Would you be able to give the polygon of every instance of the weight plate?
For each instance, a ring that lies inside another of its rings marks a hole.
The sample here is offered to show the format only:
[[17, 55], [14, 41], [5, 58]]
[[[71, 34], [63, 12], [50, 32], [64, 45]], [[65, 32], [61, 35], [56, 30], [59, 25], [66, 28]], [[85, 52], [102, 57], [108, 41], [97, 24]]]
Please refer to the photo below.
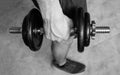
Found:
[[78, 38], [77, 36], [78, 42], [78, 50], [79, 52], [83, 52], [84, 50], [84, 12], [82, 8], [78, 8], [76, 12], [76, 16], [77, 28], [78, 29], [77, 32]]
[[26, 15], [23, 21], [22, 28], [22, 37], [25, 44], [25, 45], [29, 46], [28, 33], [29, 32], [27, 28], [28, 22], [28, 18], [27, 20], [28, 17]]
[[26, 45], [33, 51], [38, 51], [40, 48], [42, 44], [43, 38], [43, 34], [42, 34], [38, 32], [34, 32], [32, 31], [36, 29], [37, 30], [41, 28], [43, 28], [43, 21], [40, 11], [37, 9], [33, 8], [26, 17], [27, 17], [23, 23], [22, 29], [22, 33], [23, 39]]
[[84, 33], [85, 31], [84, 42], [84, 46], [87, 46], [85, 47], [89, 46], [90, 42], [90, 17], [89, 13], [86, 12], [85, 15], [85, 22], [84, 20], [85, 24], [85, 26]]

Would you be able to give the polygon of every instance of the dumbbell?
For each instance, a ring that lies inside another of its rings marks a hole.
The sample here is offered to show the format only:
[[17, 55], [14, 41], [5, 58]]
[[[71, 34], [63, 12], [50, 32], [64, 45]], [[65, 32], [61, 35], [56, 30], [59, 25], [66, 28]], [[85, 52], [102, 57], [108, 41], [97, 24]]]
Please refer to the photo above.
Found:
[[110, 33], [110, 27], [106, 26], [96, 26], [96, 25], [95, 21], [90, 21], [90, 14], [88, 12], [84, 12], [83, 8], [79, 7], [80, 8], [75, 8], [75, 12], [73, 20], [74, 27], [73, 30], [75, 32], [71, 33], [75, 35], [73, 36], [76, 36], [77, 40], [77, 47], [79, 52], [83, 52], [84, 51], [84, 47], [85, 47], [89, 46], [90, 42], [90, 38], [95, 39], [95, 35], [98, 33]]
[[[22, 37], [25, 44], [33, 51], [38, 51], [40, 48], [42, 44], [43, 38], [44, 32], [45, 34], [43, 26], [44, 22], [41, 15], [40, 11], [37, 9], [33, 8], [28, 14], [29, 15], [26, 15], [23, 21], [22, 27], [14, 27], [10, 28], [10, 33], [16, 33], [14, 34], [22, 33]], [[94, 38], [96, 33], [108, 33], [110, 32], [110, 28], [106, 26], [102, 27], [104, 26], [100, 27], [101, 26], [95, 26], [95, 21], [91, 21], [90, 23], [90, 16], [88, 12], [84, 12], [82, 8], [75, 8], [75, 14], [73, 14], [74, 16], [73, 20], [72, 18], [73, 22], [74, 28], [72, 28], [73, 32], [71, 34], [77, 38], [77, 44], [78, 50], [79, 52], [83, 52], [84, 51], [84, 47], [85, 47], [89, 46], [90, 42], [90, 38]]]
[[44, 32], [43, 26], [44, 20], [43, 22], [42, 16], [39, 10], [35, 8], [33, 8], [25, 17], [23, 21], [22, 27], [11, 27], [9, 30], [10, 33], [15, 34], [22, 34], [22, 37], [25, 44], [33, 51], [38, 51], [40, 48], [42, 44]]

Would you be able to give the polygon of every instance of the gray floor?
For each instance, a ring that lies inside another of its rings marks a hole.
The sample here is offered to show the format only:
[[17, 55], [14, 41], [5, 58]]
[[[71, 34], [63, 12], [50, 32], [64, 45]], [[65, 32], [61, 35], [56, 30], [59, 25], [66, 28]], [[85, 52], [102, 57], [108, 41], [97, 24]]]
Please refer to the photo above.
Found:
[[[21, 35], [12, 35], [8, 33], [8, 28], [12, 26], [21, 26], [23, 18], [29, 11], [32, 7], [34, 7], [31, 1], [29, 0], [0, 0], [0, 47], [0, 75], [71, 75], [67, 73], [51, 66], [51, 60], [52, 58], [50, 48], [50, 41], [46, 39], [44, 39], [43, 45], [40, 51], [36, 52], [36, 53], [29, 50], [24, 44]], [[89, 0], [87, 1], [88, 5], [88, 11], [89, 11], [91, 15], [91, 19], [97, 20], [96, 21], [98, 26], [99, 25], [109, 25], [111, 28], [111, 33], [108, 35], [96, 35], [96, 40], [93, 41], [92, 39], [91, 44], [88, 48], [86, 48], [84, 53], [78, 53], [76, 47], [76, 40], [74, 40], [74, 42], [68, 55], [68, 57], [74, 60], [76, 60], [86, 64], [87, 67], [85, 72], [78, 74], [79, 75], [120, 75], [120, 64], [119, 66], [120, 60], [120, 41], [119, 43], [120, 37], [120, 9], [119, 4], [120, 6], [120, 1], [118, 0]]]

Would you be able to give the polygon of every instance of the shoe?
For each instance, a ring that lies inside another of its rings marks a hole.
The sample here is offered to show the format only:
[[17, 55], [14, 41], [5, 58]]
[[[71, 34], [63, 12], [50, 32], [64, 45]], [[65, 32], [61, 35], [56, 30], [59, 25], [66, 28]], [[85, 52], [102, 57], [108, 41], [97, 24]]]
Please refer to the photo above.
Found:
[[64, 65], [60, 66], [59, 67], [59, 63], [58, 65], [54, 59], [53, 61], [53, 65], [58, 68], [69, 73], [73, 74], [80, 73], [85, 71], [85, 67], [87, 67], [83, 64], [75, 61], [69, 60], [71, 59], [66, 59], [66, 63]]

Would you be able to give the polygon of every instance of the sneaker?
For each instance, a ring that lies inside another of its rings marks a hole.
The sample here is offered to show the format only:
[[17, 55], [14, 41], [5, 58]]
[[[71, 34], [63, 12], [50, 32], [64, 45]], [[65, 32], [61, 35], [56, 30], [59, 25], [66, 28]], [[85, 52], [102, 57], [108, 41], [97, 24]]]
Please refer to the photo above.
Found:
[[85, 71], [85, 65], [81, 63], [68, 59], [66, 59], [66, 63], [64, 65], [60, 66], [59, 67], [59, 63], [58, 65], [54, 59], [53, 61], [53, 65], [58, 68], [69, 73], [76, 74], [76, 73], [80, 73]]

